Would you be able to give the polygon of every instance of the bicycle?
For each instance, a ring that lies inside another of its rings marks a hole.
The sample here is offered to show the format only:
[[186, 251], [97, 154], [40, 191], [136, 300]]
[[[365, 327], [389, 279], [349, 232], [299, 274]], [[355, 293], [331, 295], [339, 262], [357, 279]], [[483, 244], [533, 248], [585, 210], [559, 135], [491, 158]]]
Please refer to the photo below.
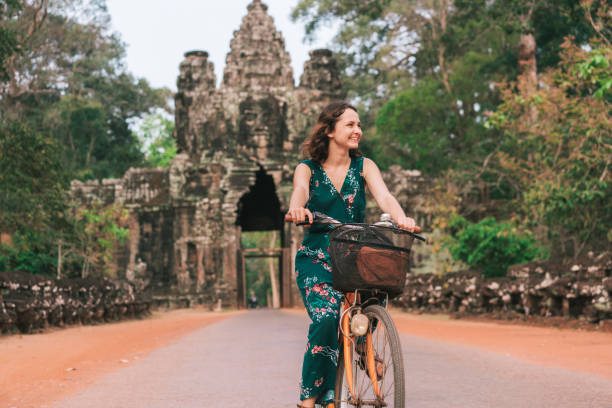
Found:
[[387, 310], [389, 298], [401, 294], [405, 286], [410, 250], [414, 239], [425, 241], [422, 236], [400, 229], [391, 222], [387, 225], [356, 223], [342, 223], [323, 214], [315, 212], [312, 226], [327, 226], [329, 236], [333, 286], [343, 293], [342, 306], [339, 322], [339, 340], [340, 350], [335, 385], [335, 408], [362, 407], [390, 407], [403, 408], [405, 403], [405, 382], [402, 352], [398, 332]]

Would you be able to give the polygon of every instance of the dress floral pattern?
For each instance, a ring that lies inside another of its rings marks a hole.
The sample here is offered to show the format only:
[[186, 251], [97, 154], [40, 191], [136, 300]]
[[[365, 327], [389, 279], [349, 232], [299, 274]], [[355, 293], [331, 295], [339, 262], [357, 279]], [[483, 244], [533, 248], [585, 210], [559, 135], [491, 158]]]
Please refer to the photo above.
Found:
[[[302, 298], [312, 322], [309, 328], [308, 339], [302, 370], [302, 379], [300, 383], [300, 400], [317, 396], [317, 403], [322, 404], [333, 402], [336, 370], [339, 352], [337, 328], [340, 310], [341, 294], [332, 287], [331, 263], [329, 252], [329, 237], [324, 227], [311, 227], [296, 254], [296, 279]], [[312, 160], [302, 161], [311, 168], [310, 193], [307, 207], [311, 212], [318, 211], [343, 222], [363, 222], [365, 215], [365, 194], [363, 174], [363, 158], [352, 158], [350, 166], [340, 191], [337, 190], [319, 163]]]

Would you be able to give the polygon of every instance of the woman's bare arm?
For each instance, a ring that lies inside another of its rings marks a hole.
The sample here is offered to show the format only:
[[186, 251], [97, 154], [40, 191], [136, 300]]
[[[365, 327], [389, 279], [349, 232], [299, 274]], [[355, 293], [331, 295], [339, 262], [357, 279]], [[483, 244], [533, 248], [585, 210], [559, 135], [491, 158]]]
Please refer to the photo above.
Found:
[[397, 223], [400, 228], [413, 232], [419, 232], [420, 228], [416, 226], [414, 218], [407, 217], [395, 197], [392, 196], [385, 183], [378, 167], [372, 160], [365, 158], [363, 168], [365, 181], [375, 200], [382, 211], [390, 214], [392, 219]]
[[285, 217], [285, 221], [299, 223], [308, 220], [309, 224], [313, 222], [313, 215], [308, 209], [304, 208], [309, 198], [309, 188], [311, 173], [310, 169], [305, 163], [300, 163], [295, 169], [293, 182], [294, 186], [289, 205], [289, 209]]

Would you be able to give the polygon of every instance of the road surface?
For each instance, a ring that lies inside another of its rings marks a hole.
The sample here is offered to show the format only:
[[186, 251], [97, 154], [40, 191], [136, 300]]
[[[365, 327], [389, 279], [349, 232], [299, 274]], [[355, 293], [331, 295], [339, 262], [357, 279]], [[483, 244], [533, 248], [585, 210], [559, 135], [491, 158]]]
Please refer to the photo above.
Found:
[[[56, 404], [52, 408], [190, 408], [215, 407], [233, 408], [254, 407], [269, 408], [296, 407], [301, 361], [309, 319], [305, 314], [285, 311], [257, 310], [239, 314], [191, 333], [170, 344], [156, 350], [129, 366], [110, 373], [95, 384]], [[422, 408], [462, 408], [571, 407], [612, 408], [612, 379], [558, 368], [527, 363], [512, 357], [471, 347], [412, 336], [401, 333], [407, 378], [407, 407]]]

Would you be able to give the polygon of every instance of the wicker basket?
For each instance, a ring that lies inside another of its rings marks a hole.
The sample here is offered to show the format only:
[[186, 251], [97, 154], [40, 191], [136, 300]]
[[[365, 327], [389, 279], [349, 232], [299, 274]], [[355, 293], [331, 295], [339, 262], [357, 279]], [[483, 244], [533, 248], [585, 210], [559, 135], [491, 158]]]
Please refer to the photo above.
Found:
[[391, 298], [401, 294], [404, 288], [409, 267], [410, 251], [414, 238], [410, 235], [396, 229], [382, 226], [358, 224], [345, 224], [329, 232], [330, 240], [330, 252], [332, 263], [332, 276], [334, 288], [341, 291], [350, 292], [359, 289], [377, 289], [387, 292]]

